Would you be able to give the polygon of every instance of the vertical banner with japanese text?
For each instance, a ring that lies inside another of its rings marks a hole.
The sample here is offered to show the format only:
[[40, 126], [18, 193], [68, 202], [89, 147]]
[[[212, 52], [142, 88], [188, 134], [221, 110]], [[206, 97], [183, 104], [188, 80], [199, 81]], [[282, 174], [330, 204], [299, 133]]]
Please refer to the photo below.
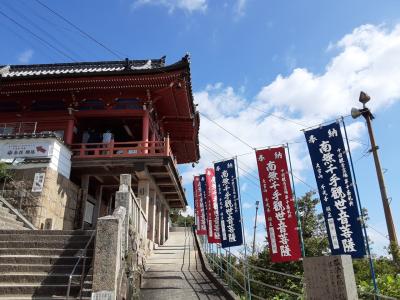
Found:
[[214, 165], [217, 197], [220, 220], [220, 235], [222, 248], [224, 248], [242, 245], [243, 241], [242, 230], [242, 226], [239, 197], [237, 182], [235, 163], [236, 162], [232, 159], [215, 163]]
[[200, 199], [202, 207], [204, 218], [206, 232], [205, 235], [208, 235], [208, 217], [207, 196], [206, 177], [206, 175], [205, 174], [201, 174], [199, 175], [200, 183]]
[[307, 143], [318, 187], [320, 197], [332, 255], [348, 254], [355, 258], [360, 258], [365, 256], [365, 248], [361, 224], [359, 220], [359, 213], [356, 201], [354, 188], [344, 144], [339, 123], [334, 123], [304, 132]]
[[208, 243], [221, 243], [220, 236], [220, 225], [218, 209], [217, 197], [216, 193], [215, 172], [213, 168], [206, 168], [206, 177], [207, 199], [207, 209], [208, 231]]
[[206, 235], [207, 233], [205, 215], [204, 207], [203, 206], [201, 196], [201, 188], [200, 177], [198, 176], [194, 176], [193, 185], [194, 201], [195, 205], [196, 223], [197, 227], [196, 232], [199, 235]]
[[272, 262], [278, 262], [295, 261], [301, 259], [301, 250], [299, 240], [298, 224], [296, 214], [294, 202], [289, 176], [285, 152], [285, 148], [279, 147], [269, 149], [257, 150], [256, 155], [258, 168], [266, 222], [268, 235], [269, 248]]

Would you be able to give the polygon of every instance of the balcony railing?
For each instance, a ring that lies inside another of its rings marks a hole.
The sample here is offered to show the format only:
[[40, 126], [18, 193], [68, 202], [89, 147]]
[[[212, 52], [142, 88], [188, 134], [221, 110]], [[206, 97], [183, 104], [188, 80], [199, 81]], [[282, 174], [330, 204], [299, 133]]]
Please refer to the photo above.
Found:
[[155, 156], [171, 156], [175, 160], [170, 149], [169, 138], [167, 138], [163, 141], [143, 141], [121, 142], [99, 143], [72, 144], [71, 149], [74, 158], [82, 159], [87, 158], [117, 158], [132, 157]]
[[12, 123], [0, 123], [0, 136], [11, 136], [18, 135], [31, 134], [35, 134], [37, 129], [37, 122], [14, 122]]

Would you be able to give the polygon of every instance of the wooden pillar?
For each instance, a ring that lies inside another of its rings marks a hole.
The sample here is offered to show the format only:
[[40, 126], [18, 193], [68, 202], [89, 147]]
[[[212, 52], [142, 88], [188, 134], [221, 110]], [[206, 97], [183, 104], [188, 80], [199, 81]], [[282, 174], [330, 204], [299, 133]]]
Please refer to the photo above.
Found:
[[148, 218], [148, 229], [147, 238], [152, 241], [155, 242], [156, 221], [156, 200], [157, 196], [156, 191], [150, 191], [149, 209]]
[[166, 206], [165, 209], [165, 241], [167, 241], [169, 237], [169, 211]]
[[160, 211], [161, 209], [160, 216], [161, 217], [160, 224], [161, 222], [160, 231], [160, 244], [162, 245], [164, 244], [166, 239], [165, 238], [165, 205], [163, 204], [161, 204]]
[[159, 245], [161, 244], [161, 198], [160, 200], [158, 196], [155, 200], [156, 202], [156, 207], [155, 226], [155, 238], [154, 242]]
[[149, 205], [149, 201], [150, 185], [149, 181], [145, 179], [140, 179], [138, 182], [138, 196], [140, 199], [140, 204], [143, 211], [145, 212], [147, 220], [149, 218], [148, 214], [149, 208], [148, 210]]
[[84, 219], [86, 207], [86, 203], [88, 196], [89, 180], [90, 176], [88, 175], [83, 175], [81, 178], [82, 197], [81, 202], [82, 200], [81, 211], [81, 229], [84, 229]]
[[149, 135], [149, 115], [147, 111], [144, 111], [142, 122], [142, 141], [144, 142], [143, 145], [146, 149], [142, 152], [146, 154], [148, 153], [148, 148], [147, 150], [148, 145]]
[[97, 221], [100, 216], [100, 212], [102, 199], [103, 191], [103, 185], [101, 185], [98, 189], [96, 195], [96, 203], [94, 209], [93, 218], [93, 222], [92, 227], [95, 228], [97, 224]]
[[70, 145], [71, 145], [73, 141], [74, 127], [74, 119], [69, 119], [67, 122], [67, 126], [64, 135], [64, 140], [65, 144]]

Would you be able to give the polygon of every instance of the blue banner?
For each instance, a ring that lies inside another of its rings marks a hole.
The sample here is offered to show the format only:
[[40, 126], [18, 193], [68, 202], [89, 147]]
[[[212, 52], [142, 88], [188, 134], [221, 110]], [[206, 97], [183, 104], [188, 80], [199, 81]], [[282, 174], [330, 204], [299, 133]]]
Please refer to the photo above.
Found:
[[312, 162], [315, 176], [317, 183], [330, 245], [332, 255], [348, 254], [355, 258], [360, 258], [365, 256], [365, 247], [356, 199], [348, 161], [340, 128], [339, 123], [334, 123], [304, 132]]
[[237, 183], [235, 163], [233, 159], [220, 162], [214, 164], [216, 185], [217, 200], [220, 218], [220, 235], [222, 248], [224, 248], [242, 245], [243, 243], [242, 229], [239, 196]]
[[200, 195], [201, 199], [200, 199], [203, 206], [205, 219], [205, 223], [207, 231], [208, 234], [208, 216], [207, 197], [207, 193], [206, 180], [206, 176], [205, 174], [201, 174], [199, 175], [200, 181], [200, 185], [201, 191]]

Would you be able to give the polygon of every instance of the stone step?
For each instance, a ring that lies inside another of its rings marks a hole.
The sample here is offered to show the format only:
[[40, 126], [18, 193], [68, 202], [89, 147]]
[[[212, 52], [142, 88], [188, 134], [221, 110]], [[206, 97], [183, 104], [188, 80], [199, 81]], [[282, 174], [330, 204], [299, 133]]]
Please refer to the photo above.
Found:
[[17, 216], [12, 213], [9, 211], [0, 210], [0, 219], [3, 218], [8, 219], [6, 218], [16, 220]]
[[17, 228], [23, 228], [24, 224], [25, 223], [16, 220], [12, 218], [7, 218], [3, 216], [1, 217], [0, 218], [0, 228], [5, 228], [2, 226], [15, 226]]
[[[15, 295], [1, 296], [0, 294], [0, 300], [66, 300], [68, 299], [64, 296], [54, 296], [50, 297], [42, 296], [22, 295]], [[68, 300], [78, 300], [80, 299], [85, 300], [89, 300], [92, 298], [90, 297], [69, 297]]]
[[[65, 296], [67, 292], [68, 285], [64, 284], [14, 284], [0, 283], [0, 295], [8, 297], [15, 295], [26, 294], [24, 295], [45, 296], [53, 295], [56, 296]], [[80, 284], [71, 285], [70, 294], [71, 296], [75, 297], [78, 295], [80, 288]], [[89, 297], [91, 293], [91, 284], [85, 284], [82, 296]]]
[[55, 241], [48, 240], [50, 241], [0, 241], [0, 248], [31, 248], [54, 249], [84, 249], [87, 243], [86, 238], [82, 241], [71, 241], [67, 240]]
[[27, 229], [27, 228], [22, 226], [8, 223], [4, 222], [0, 222], [0, 227], [4, 229], [15, 230], [20, 230], [22, 231]]
[[[36, 273], [10, 273], [0, 274], [0, 282], [3, 284], [9, 283], [12, 284], [39, 284], [37, 283], [44, 284], [68, 284], [69, 280], [69, 274], [66, 273], [62, 274], [54, 274], [40, 273], [34, 272]], [[80, 284], [81, 274], [77, 275], [73, 275], [71, 282], [75, 284]], [[92, 275], [87, 275], [84, 282], [92, 282]]]
[[[49, 255], [66, 256], [79, 256], [81, 252], [81, 248], [77, 249], [56, 249], [28, 248], [0, 248], [0, 258], [7, 256], [13, 256], [30, 255], [45, 256]], [[92, 249], [88, 249], [88, 253], [92, 253]]]
[[[79, 257], [75, 256], [65, 256], [49, 255], [45, 256], [43, 255], [39, 256], [25, 255], [19, 256], [0, 256], [0, 264], [21, 264], [30, 265], [28, 264], [37, 265], [74, 265], [77, 261]], [[87, 259], [91, 259], [91, 257], [87, 257]]]
[[[54, 241], [79, 241], [86, 242], [89, 240], [90, 236], [82, 235], [49, 235], [45, 233], [38, 234], [21, 234], [23, 233], [18, 234], [10, 233], [4, 234], [0, 233], [0, 241]], [[34, 232], [36, 232], [34, 230], [30, 230]], [[41, 231], [36, 231], [38, 232], [43, 232]], [[20, 231], [24, 231], [26, 230], [22, 230]]]
[[[0, 264], [0, 274], [3, 273], [3, 274], [8, 272], [21, 273], [41, 272], [44, 273], [67, 273], [69, 274], [72, 270], [76, 264], [64, 265], [54, 265], [20, 264]], [[77, 267], [75, 272], [79, 275], [82, 270], [83, 259]], [[87, 266], [91, 263], [89, 258], [86, 262]]]
[[0, 235], [5, 234], [13, 234], [13, 235], [17, 234], [26, 235], [24, 234], [33, 235], [66, 235], [71, 236], [80, 235], [90, 236], [93, 232], [93, 230], [28, 230], [24, 231], [4, 230], [0, 230]]
[[10, 213], [10, 210], [8, 208], [1, 205], [0, 206], [0, 211], [7, 213]]

